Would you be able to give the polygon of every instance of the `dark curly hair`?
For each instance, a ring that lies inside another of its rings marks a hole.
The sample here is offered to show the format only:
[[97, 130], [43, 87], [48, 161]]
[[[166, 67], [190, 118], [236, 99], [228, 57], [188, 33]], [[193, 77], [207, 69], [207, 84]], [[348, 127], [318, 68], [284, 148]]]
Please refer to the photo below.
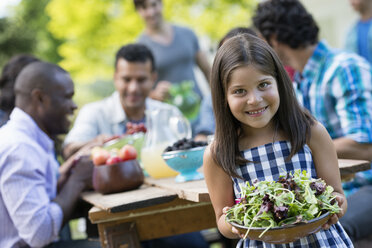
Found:
[[311, 14], [307, 12], [304, 6], [297, 0], [268, 0], [270, 1], [265, 1], [259, 4], [253, 19], [254, 26], [269, 43], [271, 38], [275, 37], [278, 42], [285, 44], [294, 49], [306, 47], [306, 46], [316, 44], [318, 41], [318, 35], [319, 29]]
[[3, 67], [0, 79], [0, 109], [1, 109], [9, 114], [13, 109], [15, 105], [14, 85], [17, 77], [23, 68], [30, 64], [30, 63], [39, 61], [40, 60], [32, 55], [26, 54], [19, 54], [12, 57]]

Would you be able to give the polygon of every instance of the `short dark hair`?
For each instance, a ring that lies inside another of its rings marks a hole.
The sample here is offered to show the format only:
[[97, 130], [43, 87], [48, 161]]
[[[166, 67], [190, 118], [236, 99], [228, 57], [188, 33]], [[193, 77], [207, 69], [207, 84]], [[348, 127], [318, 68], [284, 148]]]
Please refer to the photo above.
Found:
[[155, 63], [154, 58], [152, 53], [145, 45], [141, 44], [133, 43], [134, 44], [129, 44], [121, 47], [116, 54], [115, 65], [115, 69], [116, 67], [119, 59], [121, 58], [129, 62], [140, 62], [145, 63], [149, 59], [151, 63], [151, 67], [152, 71], [155, 71]]
[[[136, 9], [141, 8], [139, 7], [144, 7], [147, 0], [133, 0], [134, 5]], [[161, 2], [163, 0], [157, 0]]]
[[15, 105], [15, 101], [14, 86], [17, 76], [19, 75], [23, 68], [29, 64], [40, 60], [32, 55], [26, 54], [19, 54], [14, 56], [4, 65], [0, 79], [0, 109], [4, 110], [5, 112], [10, 113], [13, 109]]
[[297, 100], [293, 86], [293, 84], [278, 57], [271, 47], [264, 40], [249, 34], [239, 34], [227, 40], [223, 44], [217, 51], [213, 64], [211, 75], [211, 86], [212, 100], [216, 121], [215, 137], [212, 146], [212, 157], [229, 175], [236, 176], [235, 166], [244, 164], [247, 162], [239, 149], [238, 143], [239, 137], [242, 132], [241, 124], [233, 115], [229, 107], [227, 100], [227, 94], [228, 84], [234, 70], [244, 66], [253, 66], [264, 74], [273, 76], [277, 83], [280, 100], [280, 104], [278, 110], [273, 119], [279, 130], [283, 132], [291, 143], [291, 152], [288, 159], [298, 152], [309, 139], [310, 135], [311, 126], [314, 122], [313, 117], [304, 109], [300, 105]]
[[277, 41], [287, 45], [294, 49], [306, 47], [308, 45], [312, 45], [318, 43], [318, 35], [319, 29], [311, 14], [307, 12], [304, 6], [297, 0], [272, 0], [268, 1], [265, 1], [259, 4], [254, 16], [253, 17], [253, 24], [266, 40], [270, 43], [270, 39], [274, 37]]
[[65, 70], [56, 64], [40, 61], [36, 61], [38, 62], [31, 63], [24, 68], [20, 73], [15, 82], [14, 87], [15, 94], [21, 93], [28, 92], [35, 88], [43, 89], [46, 92], [50, 92], [54, 88], [56, 83], [60, 82], [59, 78], [59, 74], [70, 74]]

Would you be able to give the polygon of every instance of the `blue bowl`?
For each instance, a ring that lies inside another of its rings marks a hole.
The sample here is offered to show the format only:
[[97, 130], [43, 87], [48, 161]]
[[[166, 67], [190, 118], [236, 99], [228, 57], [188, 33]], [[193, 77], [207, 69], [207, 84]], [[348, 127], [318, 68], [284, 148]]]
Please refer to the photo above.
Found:
[[204, 178], [203, 174], [198, 172], [197, 169], [201, 167], [203, 163], [203, 156], [206, 146], [200, 146], [202, 147], [197, 147], [185, 150], [170, 151], [162, 154], [162, 157], [168, 166], [172, 169], [180, 173], [176, 178], [175, 177], [176, 182], [183, 182], [195, 180], [199, 180]]

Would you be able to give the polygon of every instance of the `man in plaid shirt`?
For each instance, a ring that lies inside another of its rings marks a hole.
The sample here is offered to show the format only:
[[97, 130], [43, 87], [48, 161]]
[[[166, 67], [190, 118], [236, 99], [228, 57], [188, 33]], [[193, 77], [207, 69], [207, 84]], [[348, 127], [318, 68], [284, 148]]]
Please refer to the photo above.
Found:
[[[296, 71], [294, 78], [296, 91], [299, 100], [327, 129], [334, 142], [339, 158], [372, 160], [372, 69], [367, 61], [355, 54], [339, 51], [332, 49], [323, 41], [318, 40], [318, 27], [311, 15], [298, 0], [274, 0], [263, 2], [259, 5], [253, 21], [261, 36], [270, 44], [280, 57], [284, 65], [292, 66]], [[349, 193], [348, 202], [348, 211], [340, 221], [351, 238], [356, 240], [372, 234], [369, 227], [372, 223], [372, 215], [368, 213], [372, 212], [372, 170], [357, 174], [355, 181], [344, 184], [345, 192]]]

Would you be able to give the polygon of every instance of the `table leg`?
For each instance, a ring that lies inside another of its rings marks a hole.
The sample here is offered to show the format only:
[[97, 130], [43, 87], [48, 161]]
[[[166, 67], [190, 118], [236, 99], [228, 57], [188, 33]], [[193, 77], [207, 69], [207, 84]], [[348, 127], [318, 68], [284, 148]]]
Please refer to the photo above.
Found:
[[122, 223], [112, 226], [113, 225], [98, 224], [99, 234], [100, 232], [101, 243], [102, 247], [107, 248], [141, 248], [134, 222], [126, 222]]

